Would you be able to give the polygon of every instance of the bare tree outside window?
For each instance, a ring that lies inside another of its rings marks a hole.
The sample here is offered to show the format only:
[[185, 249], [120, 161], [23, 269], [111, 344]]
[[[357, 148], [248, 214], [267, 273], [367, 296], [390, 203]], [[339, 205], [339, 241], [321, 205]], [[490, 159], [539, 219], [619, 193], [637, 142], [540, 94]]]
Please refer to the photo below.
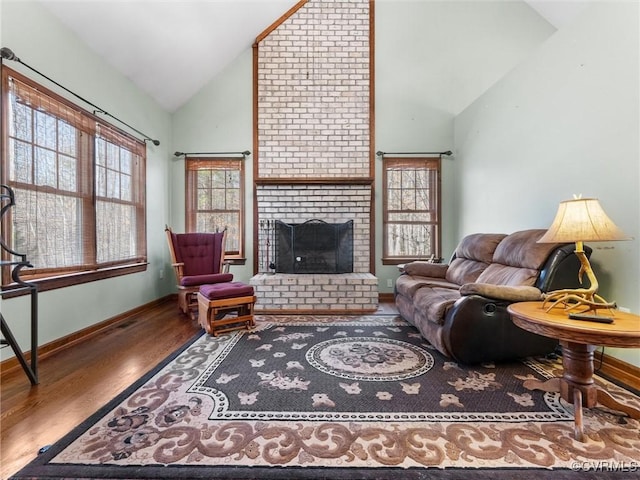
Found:
[[186, 231], [191, 232], [214, 232], [227, 229], [225, 257], [229, 259], [244, 257], [243, 233], [244, 203], [244, 161], [236, 158], [204, 158], [186, 157], [185, 166], [187, 182], [186, 195]]
[[139, 218], [137, 208], [138, 204], [134, 187], [140, 160], [132, 151], [107, 139], [98, 137], [95, 142], [96, 154], [96, 211], [97, 237], [96, 245], [98, 262], [114, 261], [123, 260], [134, 257], [137, 249], [137, 233], [139, 229]]
[[383, 169], [383, 231], [384, 235], [383, 262], [388, 263], [400, 263], [406, 261], [440, 256], [440, 158], [385, 158]]
[[[86, 274], [119, 266], [119, 274], [127, 273], [123, 266], [133, 265], [140, 266], [146, 262], [145, 182], [145, 145], [29, 79], [7, 68], [3, 69], [2, 81], [7, 103], [3, 113], [7, 128], [3, 132], [6, 149], [3, 158], [2, 181], [12, 188], [16, 197], [16, 204], [4, 227], [14, 249], [25, 253], [35, 268], [22, 270], [22, 279], [42, 282], [65, 275], [64, 286], [87, 281]], [[12, 281], [7, 272], [3, 272], [2, 286], [10, 285]]]

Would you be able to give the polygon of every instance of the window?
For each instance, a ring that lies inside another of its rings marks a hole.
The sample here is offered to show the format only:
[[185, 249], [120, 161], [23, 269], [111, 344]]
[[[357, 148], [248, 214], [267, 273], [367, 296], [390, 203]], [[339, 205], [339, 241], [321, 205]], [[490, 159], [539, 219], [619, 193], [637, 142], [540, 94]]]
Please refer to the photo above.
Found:
[[417, 259], [426, 259], [432, 257], [440, 258], [440, 158], [384, 158], [383, 169], [383, 233], [384, 237], [383, 264], [395, 264]]
[[[23, 76], [5, 67], [3, 71], [3, 114], [7, 127], [3, 133], [3, 181], [15, 191], [16, 203], [3, 227], [13, 249], [26, 255], [35, 268], [22, 270], [22, 279], [38, 282], [40, 290], [44, 290], [144, 270], [146, 259], [145, 184], [145, 145]], [[12, 283], [8, 272], [3, 271], [2, 286]]]
[[187, 157], [185, 161], [186, 175], [186, 232], [213, 232], [227, 229], [226, 246], [226, 259], [244, 259], [244, 251], [243, 221], [244, 215], [244, 160], [235, 158], [203, 158]]

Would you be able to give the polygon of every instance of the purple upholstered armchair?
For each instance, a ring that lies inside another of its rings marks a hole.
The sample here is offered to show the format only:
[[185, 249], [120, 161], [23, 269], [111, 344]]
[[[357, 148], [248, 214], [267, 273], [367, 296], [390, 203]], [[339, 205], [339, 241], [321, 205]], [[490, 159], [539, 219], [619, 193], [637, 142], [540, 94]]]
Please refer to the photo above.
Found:
[[185, 233], [179, 234], [173, 233], [170, 227], [166, 226], [165, 230], [174, 269], [177, 278], [178, 296], [178, 305], [181, 311], [194, 317], [198, 310], [197, 294], [201, 285], [229, 282], [233, 280], [233, 275], [228, 272], [229, 264], [224, 262], [226, 231], [214, 233]]

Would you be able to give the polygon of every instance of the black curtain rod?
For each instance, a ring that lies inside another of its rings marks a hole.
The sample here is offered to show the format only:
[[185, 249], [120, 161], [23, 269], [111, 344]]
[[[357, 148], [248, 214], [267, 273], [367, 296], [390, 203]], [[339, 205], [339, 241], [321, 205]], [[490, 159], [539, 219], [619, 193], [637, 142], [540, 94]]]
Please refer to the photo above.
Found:
[[25, 63], [16, 56], [12, 50], [6, 47], [0, 48], [1, 59], [16, 61], [64, 90], [84, 102], [96, 109], [93, 113], [98, 113], [103, 114], [112, 118], [142, 136], [145, 142], [150, 141], [156, 146], [160, 145], [160, 140], [153, 139], [116, 117], [65, 87], [29, 65]]
[[376, 152], [377, 157], [378, 156], [393, 155], [428, 155], [426, 154], [435, 155], [444, 155], [448, 156], [452, 155], [452, 151], [448, 150], [450, 151], [438, 152], [384, 152], [380, 151]]
[[240, 155], [245, 157], [251, 154], [250, 150], [246, 150], [241, 152], [183, 152], [175, 151], [174, 156], [178, 157], [182, 156], [205, 155]]

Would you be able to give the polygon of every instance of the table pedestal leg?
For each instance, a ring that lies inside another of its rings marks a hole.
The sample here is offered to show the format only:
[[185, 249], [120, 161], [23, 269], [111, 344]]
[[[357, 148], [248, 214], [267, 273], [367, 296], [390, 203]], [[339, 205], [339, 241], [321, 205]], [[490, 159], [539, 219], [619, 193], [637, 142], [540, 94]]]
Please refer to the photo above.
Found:
[[574, 390], [579, 389], [582, 394], [582, 406], [590, 408], [596, 405], [597, 401], [597, 387], [594, 383], [593, 376], [594, 371], [593, 360], [593, 354], [597, 347], [591, 345], [562, 341], [563, 375], [560, 384], [560, 392], [562, 397], [565, 401], [573, 403], [574, 399]]
[[619, 402], [614, 398], [606, 391], [598, 387], [597, 394], [597, 402], [613, 410], [619, 411], [627, 414], [631, 418], [636, 420], [640, 420], [640, 409], [629, 405], [624, 404]]
[[538, 390], [546, 392], [552, 392], [556, 393], [560, 392], [560, 387], [561, 377], [555, 377], [545, 381], [541, 381], [533, 379], [523, 381], [523, 384], [524, 387], [529, 390]]
[[577, 388], [573, 390], [574, 418], [574, 436], [579, 442], [584, 442], [583, 416], [582, 403], [582, 393], [580, 389]]
[[574, 405], [575, 438], [579, 441], [584, 441], [583, 426], [583, 407], [591, 408], [597, 404], [599, 398], [598, 389], [593, 380], [594, 369], [593, 364], [593, 353], [597, 347], [590, 345], [562, 341], [563, 374], [562, 378], [556, 378], [543, 382], [532, 380], [524, 381], [524, 387], [530, 389], [537, 389], [549, 392], [560, 392], [562, 399]]

